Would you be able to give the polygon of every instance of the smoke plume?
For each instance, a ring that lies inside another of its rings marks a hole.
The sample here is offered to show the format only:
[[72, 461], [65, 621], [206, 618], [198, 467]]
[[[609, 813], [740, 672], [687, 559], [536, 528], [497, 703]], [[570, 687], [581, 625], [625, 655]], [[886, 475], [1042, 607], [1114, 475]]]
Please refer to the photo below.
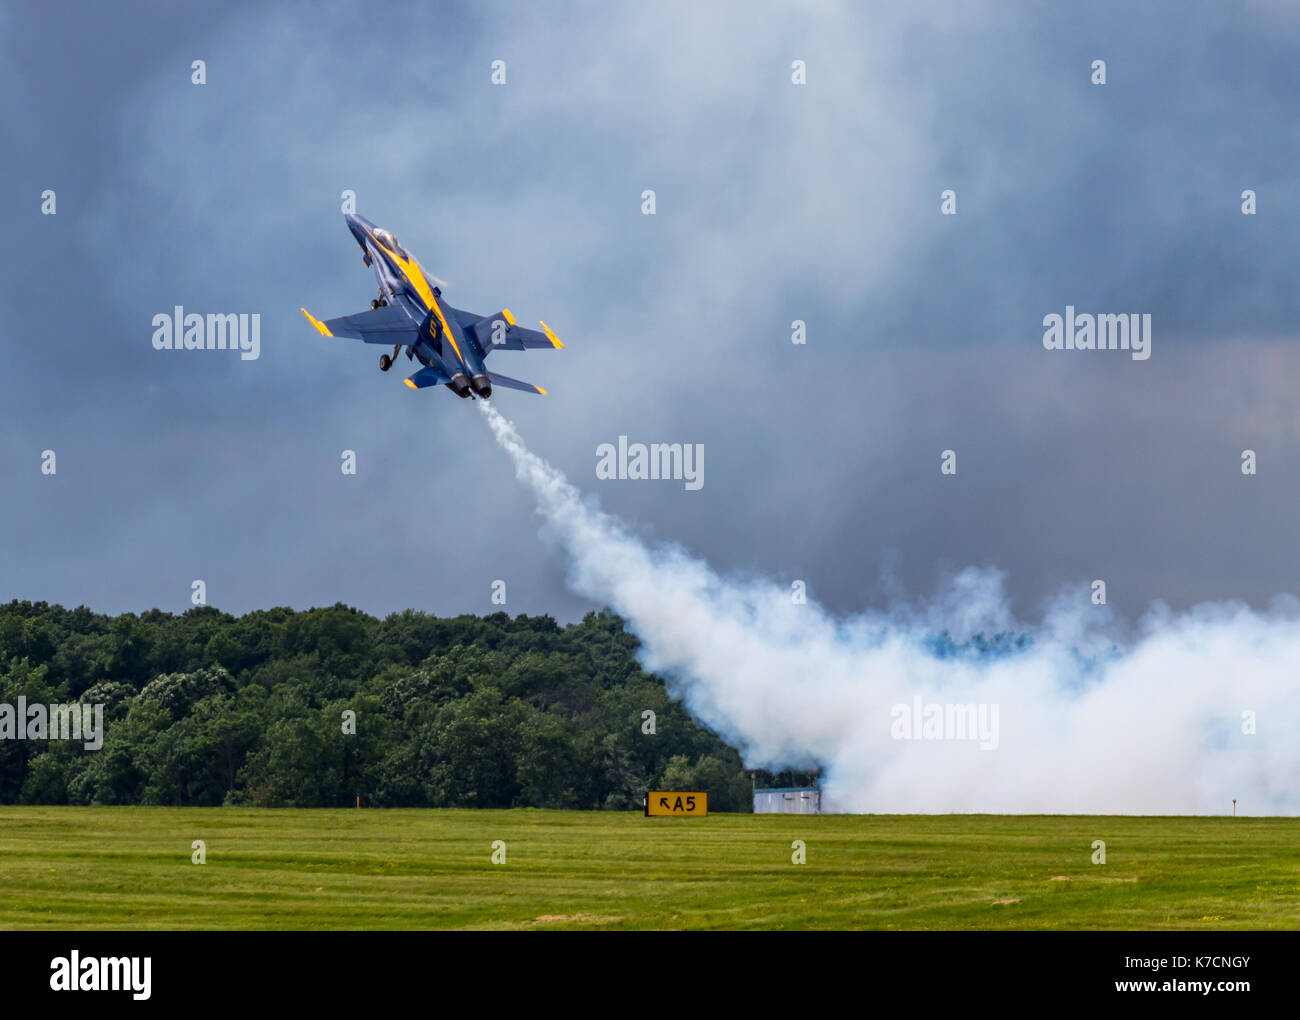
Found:
[[[789, 587], [774, 581], [725, 578], [677, 546], [650, 547], [527, 448], [512, 425], [487, 403], [478, 405], [537, 502], [539, 513], [570, 558], [569, 584], [581, 595], [612, 606], [641, 640], [643, 666], [663, 676], [696, 717], [739, 748], [748, 768], [822, 767], [825, 808], [847, 812], [918, 812], [1227, 814], [1235, 797], [1241, 815], [1300, 814], [1300, 603], [1284, 595], [1265, 613], [1237, 603], [1209, 604], [1177, 615], [1157, 605], [1127, 630], [1083, 591], [1069, 593], [1032, 628], [1017, 622], [1007, 608], [998, 572], [968, 569], [929, 603], [836, 619], [811, 600], [798, 605]], [[988, 647], [969, 640], [974, 634], [1023, 633], [1028, 637]]]

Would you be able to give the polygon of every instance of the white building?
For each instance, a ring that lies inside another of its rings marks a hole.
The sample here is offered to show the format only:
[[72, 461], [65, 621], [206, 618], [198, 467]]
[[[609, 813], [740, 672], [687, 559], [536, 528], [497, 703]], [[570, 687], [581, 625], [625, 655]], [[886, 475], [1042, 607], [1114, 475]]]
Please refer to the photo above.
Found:
[[814, 787], [803, 788], [755, 788], [753, 792], [753, 813], [777, 813], [820, 814], [820, 790]]

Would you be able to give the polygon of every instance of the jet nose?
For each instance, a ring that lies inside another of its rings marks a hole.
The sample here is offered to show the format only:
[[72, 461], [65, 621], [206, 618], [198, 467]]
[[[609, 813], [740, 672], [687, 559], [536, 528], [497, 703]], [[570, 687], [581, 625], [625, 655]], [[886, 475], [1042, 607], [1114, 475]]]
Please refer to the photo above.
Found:
[[492, 391], [491, 383], [488, 377], [484, 374], [474, 375], [472, 382], [472, 388], [477, 395], [485, 399], [490, 398]]

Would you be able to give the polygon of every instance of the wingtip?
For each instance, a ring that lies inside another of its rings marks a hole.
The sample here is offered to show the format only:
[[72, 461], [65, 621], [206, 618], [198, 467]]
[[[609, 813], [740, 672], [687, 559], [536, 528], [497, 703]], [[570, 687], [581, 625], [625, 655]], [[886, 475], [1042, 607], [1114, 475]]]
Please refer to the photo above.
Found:
[[325, 325], [310, 314], [305, 308], [300, 308], [301, 311], [308, 320], [323, 336], [332, 337], [333, 335]]
[[558, 338], [544, 321], [540, 320], [539, 321], [546, 336], [552, 343], [554, 348], [563, 349], [565, 346]]

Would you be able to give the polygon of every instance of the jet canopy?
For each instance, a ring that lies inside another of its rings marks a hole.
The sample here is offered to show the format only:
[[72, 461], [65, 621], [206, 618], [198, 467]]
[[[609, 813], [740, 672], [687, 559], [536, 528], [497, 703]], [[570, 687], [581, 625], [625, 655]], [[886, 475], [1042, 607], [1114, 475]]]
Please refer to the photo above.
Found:
[[396, 255], [405, 260], [409, 260], [410, 256], [402, 247], [393, 234], [385, 229], [379, 228], [374, 231], [374, 236], [377, 241]]

